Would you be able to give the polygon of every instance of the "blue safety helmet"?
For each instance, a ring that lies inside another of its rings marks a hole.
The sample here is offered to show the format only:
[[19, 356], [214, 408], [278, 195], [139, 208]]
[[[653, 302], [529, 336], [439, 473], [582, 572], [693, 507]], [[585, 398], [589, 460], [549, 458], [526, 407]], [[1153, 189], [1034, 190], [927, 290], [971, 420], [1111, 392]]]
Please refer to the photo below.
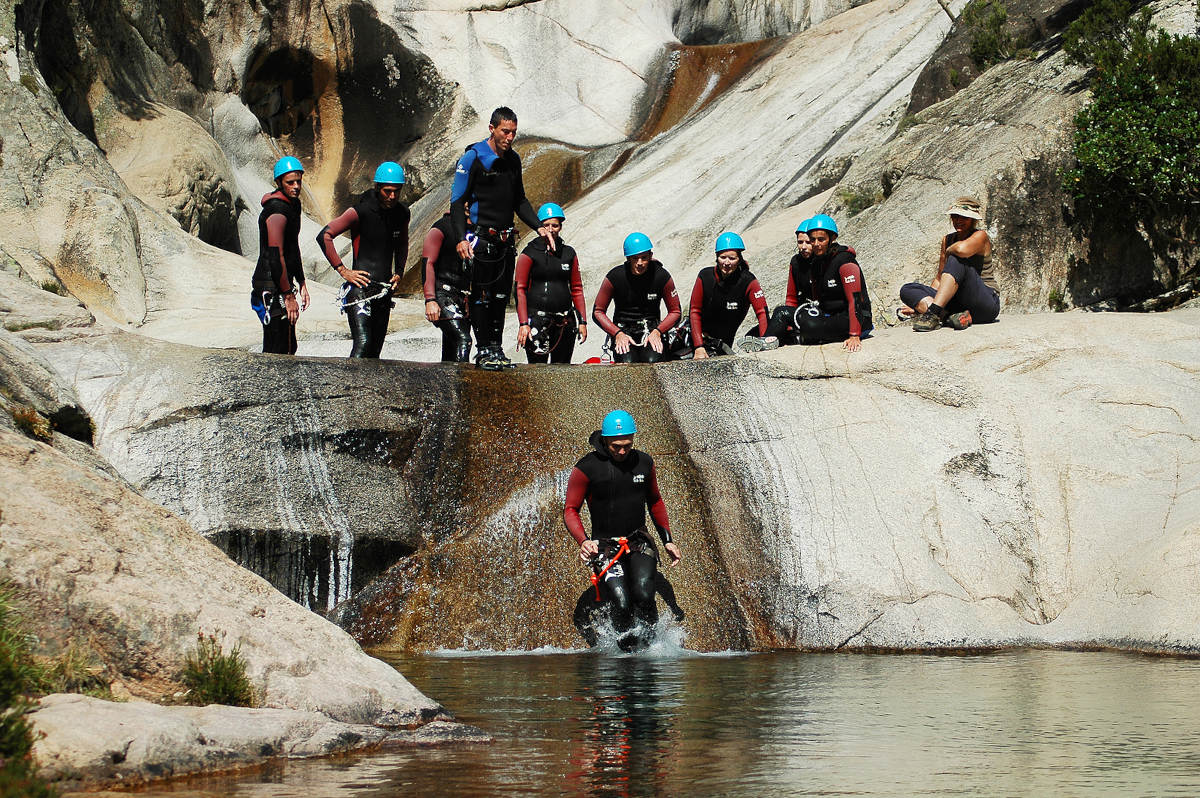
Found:
[[556, 218], [561, 221], [565, 220], [565, 214], [562, 208], [558, 204], [548, 202], [540, 206], [537, 212], [537, 217], [539, 221], [543, 222], [549, 219]]
[[819, 214], [812, 217], [809, 221], [809, 232], [820, 230], [828, 232], [836, 236], [838, 233], [838, 228], [836, 223], [833, 218], [825, 214]]
[[626, 411], [617, 409], [610, 412], [604, 417], [601, 428], [601, 436], [605, 438], [615, 438], [633, 436], [637, 431], [633, 416]]
[[730, 250], [739, 251], [744, 251], [746, 248], [742, 238], [738, 234], [731, 232], [724, 232], [717, 237], [715, 247], [715, 252], [719, 254], [720, 252]]
[[373, 182], [377, 184], [396, 185], [403, 185], [405, 182], [405, 177], [403, 169], [399, 164], [391, 161], [385, 161], [378, 166], [374, 175]]
[[648, 236], [639, 232], [635, 232], [630, 234], [624, 239], [623, 248], [624, 257], [628, 257], [639, 254], [649, 252], [653, 249], [652, 243]]
[[273, 175], [273, 179], [277, 180], [284, 175], [291, 172], [304, 172], [304, 168], [301, 162], [297, 158], [290, 156], [285, 156], [277, 161], [274, 166]]
[[812, 222], [812, 218], [803, 220], [796, 229], [796, 233], [807, 233], [811, 230]]

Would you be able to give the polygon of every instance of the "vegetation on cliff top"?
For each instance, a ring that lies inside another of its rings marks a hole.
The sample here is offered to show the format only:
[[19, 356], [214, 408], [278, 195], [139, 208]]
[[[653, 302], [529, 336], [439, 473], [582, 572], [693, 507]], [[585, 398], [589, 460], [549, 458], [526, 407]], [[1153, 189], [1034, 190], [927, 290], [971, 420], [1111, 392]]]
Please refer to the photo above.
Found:
[[1200, 38], [1172, 35], [1153, 27], [1149, 10], [1136, 11], [1130, 0], [1100, 0], [1068, 27], [1063, 38], [1064, 49], [1071, 61], [1094, 69], [1093, 101], [1077, 115], [1074, 149], [1077, 165], [1065, 174], [1065, 187], [1092, 209], [1131, 225], [1157, 226], [1172, 218], [1187, 226], [1200, 217], [1200, 97]]
[[57, 794], [37, 777], [32, 757], [32, 749], [35, 739], [33, 729], [24, 716], [31, 706], [29, 695], [36, 692], [42, 676], [42, 670], [30, 651], [28, 635], [23, 628], [12, 605], [12, 590], [0, 582], [0, 798], [38, 798]]

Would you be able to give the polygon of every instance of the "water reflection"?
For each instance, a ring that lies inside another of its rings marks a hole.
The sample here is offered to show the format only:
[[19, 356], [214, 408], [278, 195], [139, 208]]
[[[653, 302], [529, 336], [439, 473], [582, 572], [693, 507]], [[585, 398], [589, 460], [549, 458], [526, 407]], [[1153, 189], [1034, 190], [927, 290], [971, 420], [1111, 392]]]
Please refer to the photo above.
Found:
[[285, 763], [259, 773], [155, 789], [154, 795], [202, 789], [221, 796], [293, 796], [340, 798], [382, 795], [711, 795], [744, 796], [781, 795], [1200, 795], [1200, 714], [1192, 710], [1200, 662], [1124, 655], [1029, 651], [971, 657], [776, 654], [700, 656], [679, 650], [657, 650], [647, 657], [558, 652], [512, 656], [406, 656], [397, 663], [419, 689], [445, 703], [462, 721], [482, 726], [497, 738], [494, 744], [394, 752], [332, 760]]

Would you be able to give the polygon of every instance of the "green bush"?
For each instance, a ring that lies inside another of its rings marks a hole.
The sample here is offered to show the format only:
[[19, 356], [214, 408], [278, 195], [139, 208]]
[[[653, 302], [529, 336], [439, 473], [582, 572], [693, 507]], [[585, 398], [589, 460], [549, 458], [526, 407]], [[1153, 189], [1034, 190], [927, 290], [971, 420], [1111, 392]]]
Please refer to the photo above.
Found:
[[10, 586], [0, 582], [0, 798], [42, 798], [58, 794], [43, 781], [37, 778], [31, 755], [35, 736], [25, 716], [31, 704], [26, 696], [36, 690], [41, 679], [41, 670], [30, 651], [29, 638], [20, 624], [13, 602], [14, 592]]
[[1064, 292], [1060, 289], [1056, 288], [1049, 291], [1047, 303], [1049, 308], [1056, 312], [1064, 312], [1068, 307]]
[[186, 656], [182, 681], [189, 691], [185, 699], [190, 704], [201, 706], [215, 703], [236, 706], [255, 706], [254, 691], [246, 675], [246, 664], [237, 645], [226, 655], [215, 636], [198, 634], [196, 649]]
[[67, 296], [67, 291], [58, 280], [47, 278], [40, 283], [40, 287], [44, 290], [60, 296]]
[[1065, 174], [1065, 188], [1094, 209], [1118, 216], [1127, 224], [1164, 218], [1195, 218], [1200, 193], [1200, 38], [1171, 35], [1153, 28], [1148, 10], [1135, 14], [1126, 0], [1101, 0], [1064, 32], [1064, 49], [1072, 60], [1094, 68], [1093, 101], [1076, 116], [1074, 142], [1075, 167]]
[[1001, 0], [973, 0], [964, 9], [961, 16], [962, 23], [972, 32], [971, 55], [977, 66], [982, 69], [1011, 58], [1020, 46], [1007, 28], [1007, 9]]
[[883, 197], [882, 191], [861, 190], [852, 188], [839, 192], [839, 198], [850, 216], [854, 216], [882, 201]]

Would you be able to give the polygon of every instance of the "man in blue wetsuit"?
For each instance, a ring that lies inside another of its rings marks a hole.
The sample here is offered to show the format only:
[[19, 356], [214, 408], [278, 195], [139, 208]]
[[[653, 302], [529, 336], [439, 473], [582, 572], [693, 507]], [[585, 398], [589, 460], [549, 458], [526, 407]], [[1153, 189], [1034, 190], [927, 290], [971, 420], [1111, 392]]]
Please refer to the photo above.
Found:
[[468, 147], [457, 163], [451, 193], [451, 225], [458, 255], [472, 262], [471, 279], [470, 316], [477, 347], [476, 363], [482, 368], [495, 369], [511, 366], [501, 344], [505, 312], [514, 278], [516, 254], [516, 232], [513, 226], [514, 214], [545, 238], [552, 253], [555, 245], [550, 231], [540, 224], [525, 193], [520, 158], [512, 148], [517, 130], [517, 117], [511, 109], [502, 106], [493, 112], [489, 122], [489, 138]]

